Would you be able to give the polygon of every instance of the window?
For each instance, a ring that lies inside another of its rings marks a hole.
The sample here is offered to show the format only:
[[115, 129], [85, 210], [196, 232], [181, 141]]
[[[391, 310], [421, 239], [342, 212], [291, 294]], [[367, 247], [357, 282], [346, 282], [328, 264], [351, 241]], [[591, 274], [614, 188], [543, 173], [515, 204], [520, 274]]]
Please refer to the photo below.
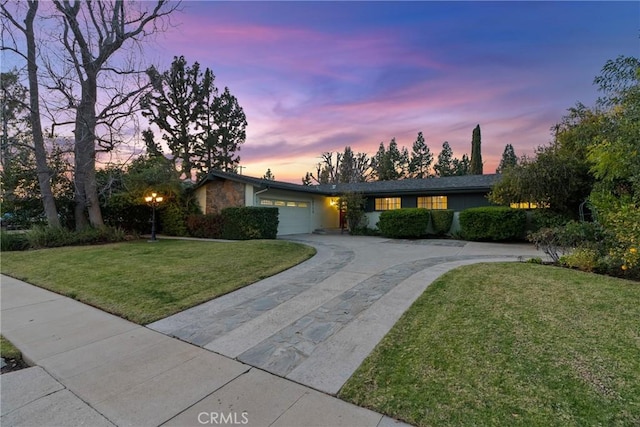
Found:
[[259, 204], [263, 206], [291, 207], [308, 208], [309, 206], [308, 202], [292, 201], [277, 200], [269, 199], [260, 199]]
[[380, 211], [397, 209], [401, 209], [401, 199], [398, 197], [394, 198], [375, 198], [375, 210]]
[[447, 196], [429, 196], [427, 197], [418, 197], [417, 202], [417, 208], [424, 208], [434, 210], [448, 209], [448, 201]]

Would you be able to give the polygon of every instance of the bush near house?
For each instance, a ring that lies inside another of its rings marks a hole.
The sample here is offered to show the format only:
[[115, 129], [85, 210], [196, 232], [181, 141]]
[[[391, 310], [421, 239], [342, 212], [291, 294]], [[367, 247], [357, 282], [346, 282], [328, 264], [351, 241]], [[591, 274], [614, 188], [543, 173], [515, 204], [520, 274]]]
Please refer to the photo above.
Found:
[[222, 210], [221, 213], [223, 225], [222, 226], [222, 238], [232, 240], [267, 239], [275, 239], [277, 234], [279, 220], [278, 219], [278, 209], [267, 207], [230, 207]]
[[461, 233], [464, 239], [476, 241], [497, 241], [516, 240], [524, 238], [526, 226], [526, 213], [522, 210], [514, 209], [506, 207], [480, 207], [465, 210], [461, 212], [459, 217], [461, 229]]
[[431, 224], [435, 235], [440, 236], [447, 234], [450, 230], [452, 225], [454, 214], [453, 210], [433, 210], [430, 212], [431, 218]]
[[379, 221], [377, 225], [382, 236], [393, 238], [418, 238], [426, 235], [431, 215], [429, 210], [421, 208], [407, 208], [401, 209], [385, 211], [381, 213]]
[[223, 219], [221, 214], [214, 213], [204, 215], [196, 214], [190, 215], [187, 219], [187, 229], [190, 236], [200, 238], [221, 238], [222, 235]]

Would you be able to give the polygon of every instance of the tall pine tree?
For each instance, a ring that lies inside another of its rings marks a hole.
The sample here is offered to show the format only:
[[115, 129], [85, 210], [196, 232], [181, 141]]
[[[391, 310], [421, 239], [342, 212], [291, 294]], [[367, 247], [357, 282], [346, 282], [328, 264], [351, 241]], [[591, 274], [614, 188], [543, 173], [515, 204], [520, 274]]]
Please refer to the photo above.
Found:
[[[213, 169], [228, 171], [235, 171], [240, 159], [236, 153], [246, 138], [246, 117], [236, 98], [226, 87], [222, 94], [218, 95], [218, 90], [214, 84], [215, 77], [208, 67], [203, 74], [197, 62], [191, 67], [183, 56], [175, 57], [170, 69], [161, 74], [153, 68], [147, 71], [153, 89], [142, 98], [143, 115], [159, 127], [172, 154], [175, 166], [179, 163], [181, 172], [190, 179], [194, 170], [200, 178]], [[148, 132], [144, 138], [150, 153], [159, 153], [159, 146], [153, 141], [153, 134]]]
[[[204, 116], [200, 126], [208, 137], [201, 139], [200, 150], [196, 151], [201, 172], [205, 174], [214, 169], [230, 172], [235, 171], [240, 161], [240, 156], [236, 154], [246, 139], [246, 131], [247, 123], [246, 116], [236, 97], [231, 94], [226, 86], [224, 92], [213, 98], [213, 102], [206, 107]], [[204, 156], [198, 154], [202, 152], [204, 148]]]
[[416, 141], [414, 141], [411, 154], [411, 159], [409, 163], [409, 176], [412, 178], [421, 179], [429, 177], [431, 165], [433, 160], [433, 155], [426, 143], [422, 132], [419, 132]]
[[408, 169], [409, 159], [408, 150], [404, 147], [400, 150], [394, 137], [389, 144], [389, 149], [385, 148], [384, 143], [381, 142], [378, 151], [374, 157], [372, 162], [375, 176], [378, 181], [396, 180], [406, 178]]
[[513, 147], [511, 144], [507, 144], [504, 149], [500, 163], [495, 172], [499, 174], [506, 170], [507, 168], [515, 166], [519, 163]]
[[194, 166], [193, 155], [197, 141], [195, 126], [204, 111], [204, 98], [207, 92], [213, 84], [213, 80], [205, 80], [197, 62], [192, 66], [188, 66], [184, 56], [174, 58], [170, 70], [161, 73], [152, 67], [147, 72], [153, 89], [142, 98], [143, 116], [149, 119], [150, 123], [156, 124], [163, 133], [162, 137], [166, 142], [173, 156], [174, 165], [180, 162], [181, 172], [190, 179]]
[[483, 175], [483, 167], [481, 151], [481, 136], [480, 125], [478, 124], [474, 129], [472, 135], [472, 148], [470, 166], [469, 173], [473, 175]]
[[446, 141], [442, 144], [442, 149], [438, 156], [437, 162], [434, 166], [434, 171], [436, 176], [441, 177], [451, 176], [455, 174], [456, 169], [454, 163], [453, 152], [448, 142]]

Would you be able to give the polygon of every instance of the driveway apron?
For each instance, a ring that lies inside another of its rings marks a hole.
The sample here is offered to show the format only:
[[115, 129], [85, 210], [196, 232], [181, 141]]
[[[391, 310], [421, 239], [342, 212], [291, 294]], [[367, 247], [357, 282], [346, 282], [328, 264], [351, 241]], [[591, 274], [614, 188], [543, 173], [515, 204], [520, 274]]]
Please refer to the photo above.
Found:
[[375, 237], [361, 237], [342, 235], [297, 235], [287, 239], [316, 247], [317, 254], [310, 260], [284, 272], [183, 312], [148, 325], [152, 329], [330, 394], [336, 394], [366, 357], [406, 310], [424, 291], [431, 282], [445, 272], [458, 266], [480, 262], [511, 261], [541, 256], [530, 244], [491, 244], [444, 240], [392, 240]]

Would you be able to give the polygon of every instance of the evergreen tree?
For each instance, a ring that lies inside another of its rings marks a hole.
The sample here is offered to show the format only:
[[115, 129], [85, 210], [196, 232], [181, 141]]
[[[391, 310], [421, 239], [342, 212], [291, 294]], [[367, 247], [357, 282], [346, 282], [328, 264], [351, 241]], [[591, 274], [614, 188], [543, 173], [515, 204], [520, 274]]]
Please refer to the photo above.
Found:
[[[153, 89], [142, 98], [143, 115], [159, 127], [172, 154], [174, 165], [180, 164], [180, 170], [187, 178], [191, 178], [195, 169], [199, 178], [214, 169], [233, 172], [241, 159], [236, 153], [246, 138], [246, 115], [236, 99], [226, 87], [222, 94], [218, 95], [218, 90], [214, 84], [215, 77], [208, 67], [203, 74], [197, 61], [193, 66], [188, 66], [185, 57], [175, 57], [170, 69], [162, 74], [153, 68], [147, 71]], [[143, 137], [150, 153], [158, 153], [161, 148], [153, 141], [152, 134], [147, 132]]]
[[471, 174], [472, 163], [469, 158], [467, 154], [464, 154], [461, 159], [454, 158], [453, 163], [453, 175], [459, 176], [463, 175], [467, 175]]
[[511, 144], [507, 144], [504, 149], [500, 163], [497, 169], [496, 168], [496, 173], [501, 173], [505, 170], [510, 167], [516, 166], [518, 164], [518, 160], [515, 153], [513, 146]]
[[166, 142], [173, 156], [174, 165], [180, 160], [182, 173], [190, 179], [194, 165], [193, 156], [197, 142], [197, 136], [194, 128], [204, 112], [206, 94], [212, 90], [213, 80], [204, 80], [203, 75], [197, 62], [192, 66], [188, 66], [184, 56], [174, 58], [170, 70], [160, 74], [154, 67], [147, 70], [153, 89], [142, 98], [143, 116], [148, 118], [150, 122], [156, 124], [163, 133], [162, 137]]
[[411, 158], [409, 165], [409, 176], [412, 178], [416, 178], [420, 179], [429, 177], [431, 165], [433, 161], [433, 155], [426, 143], [422, 132], [419, 132], [416, 141], [415, 140], [412, 147]]
[[236, 154], [246, 139], [246, 131], [247, 123], [246, 116], [236, 97], [231, 94], [227, 86], [220, 96], [214, 97], [213, 103], [208, 105], [207, 114], [211, 119], [207, 117], [201, 127], [205, 130], [204, 135], [208, 135], [200, 146], [205, 149], [205, 156], [200, 158], [199, 162], [201, 171], [206, 174], [212, 169], [217, 169], [225, 171], [233, 171], [240, 162], [240, 156]]
[[266, 180], [275, 181], [275, 174], [274, 176], [270, 168], [268, 168], [266, 172], [263, 176], [262, 179]]
[[448, 142], [445, 141], [442, 146], [442, 151], [439, 153], [437, 162], [434, 166], [434, 171], [437, 177], [443, 177], [455, 175], [455, 169], [453, 156], [453, 152]]
[[343, 155], [338, 155], [337, 168], [338, 166], [338, 181], [342, 183], [357, 182], [354, 175], [356, 175], [355, 166], [355, 159], [354, 154], [351, 148], [348, 146], [346, 146]]
[[478, 124], [474, 129], [472, 135], [472, 150], [470, 164], [470, 169], [469, 173], [473, 175], [479, 175], [483, 174], [483, 167], [481, 151], [481, 136], [480, 125]]
[[395, 138], [391, 139], [388, 150], [385, 148], [384, 143], [381, 143], [377, 152], [373, 160], [373, 165], [374, 173], [378, 181], [394, 180], [406, 178], [409, 160], [409, 155], [406, 148], [399, 149]]

